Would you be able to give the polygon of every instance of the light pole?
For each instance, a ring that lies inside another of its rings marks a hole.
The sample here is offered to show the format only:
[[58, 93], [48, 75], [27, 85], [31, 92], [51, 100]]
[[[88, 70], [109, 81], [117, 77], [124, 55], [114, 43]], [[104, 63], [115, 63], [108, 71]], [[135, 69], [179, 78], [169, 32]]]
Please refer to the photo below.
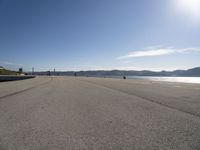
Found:
[[34, 67], [32, 67], [32, 76], [34, 73]]

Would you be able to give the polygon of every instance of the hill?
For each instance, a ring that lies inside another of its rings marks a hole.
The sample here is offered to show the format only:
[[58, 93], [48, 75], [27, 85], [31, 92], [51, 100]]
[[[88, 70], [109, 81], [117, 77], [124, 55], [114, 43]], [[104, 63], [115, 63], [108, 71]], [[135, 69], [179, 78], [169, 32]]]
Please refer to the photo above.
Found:
[[0, 67], [0, 75], [17, 75], [19, 74], [15, 71], [8, 70], [4, 68], [1, 66]]
[[[129, 70], [130, 71], [124, 70], [115, 70], [107, 71], [103, 70], [91, 71], [80, 71], [76, 72], [77, 77], [78, 76], [91, 76], [98, 77], [115, 76], [169, 76], [186, 77], [200, 77], [200, 67], [195, 67], [197, 68], [187, 69], [189, 70], [184, 70], [166, 71], [160, 71], [160, 72], [145, 70], [141, 71]], [[54, 75], [71, 76], [73, 76], [75, 73], [74, 71], [66, 71], [62, 72], [35, 72], [34, 75], [50, 75], [48, 74]], [[30, 74], [32, 73], [28, 73], [26, 74]]]

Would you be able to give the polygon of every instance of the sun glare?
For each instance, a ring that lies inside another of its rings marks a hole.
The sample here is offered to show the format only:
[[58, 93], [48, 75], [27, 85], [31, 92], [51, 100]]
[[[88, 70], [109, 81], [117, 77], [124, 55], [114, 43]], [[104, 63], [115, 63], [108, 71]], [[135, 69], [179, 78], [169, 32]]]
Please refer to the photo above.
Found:
[[199, 21], [200, 19], [200, 0], [176, 0], [176, 7], [179, 12], [191, 18]]

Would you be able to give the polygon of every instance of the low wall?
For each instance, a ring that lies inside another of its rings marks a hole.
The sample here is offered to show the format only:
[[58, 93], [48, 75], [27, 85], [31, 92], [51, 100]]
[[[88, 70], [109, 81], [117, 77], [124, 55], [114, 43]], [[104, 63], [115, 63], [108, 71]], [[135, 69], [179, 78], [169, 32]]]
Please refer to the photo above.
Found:
[[6, 75], [0, 75], [0, 82], [9, 81], [23, 80], [26, 79], [34, 78], [36, 76], [28, 76], [30, 75], [26, 76], [20, 76]]

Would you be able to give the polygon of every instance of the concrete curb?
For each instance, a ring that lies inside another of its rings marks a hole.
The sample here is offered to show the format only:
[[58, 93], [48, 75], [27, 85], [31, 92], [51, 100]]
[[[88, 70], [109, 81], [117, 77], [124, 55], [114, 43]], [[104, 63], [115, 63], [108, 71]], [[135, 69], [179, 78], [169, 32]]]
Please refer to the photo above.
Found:
[[22, 76], [8, 75], [0, 75], [0, 82], [10, 81], [23, 80], [33, 78], [36, 76]]

